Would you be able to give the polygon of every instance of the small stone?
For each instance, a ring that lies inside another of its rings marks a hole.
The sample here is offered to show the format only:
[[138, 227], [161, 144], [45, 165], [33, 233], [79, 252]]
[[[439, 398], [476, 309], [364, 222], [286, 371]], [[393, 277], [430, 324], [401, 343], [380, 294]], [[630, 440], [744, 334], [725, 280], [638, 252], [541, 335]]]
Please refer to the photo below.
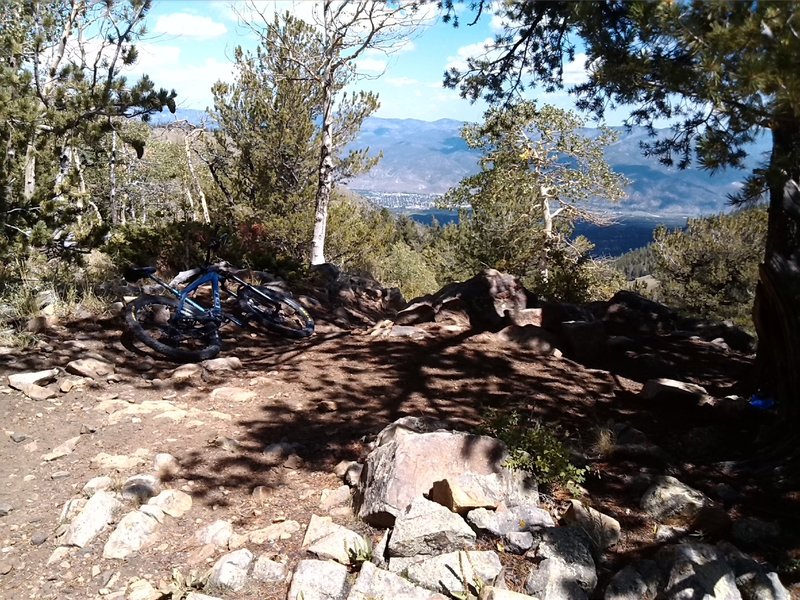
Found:
[[112, 495], [107, 492], [97, 492], [87, 501], [79, 514], [72, 520], [64, 536], [63, 545], [84, 547], [88, 544], [114, 520], [122, 508], [122, 504]]
[[587, 534], [597, 549], [603, 550], [616, 544], [620, 538], [620, 523], [615, 519], [581, 503], [577, 500], [570, 500], [570, 505], [562, 519], [565, 524], [577, 527]]
[[90, 425], [84, 423], [84, 424], [81, 425], [80, 434], [83, 435], [88, 435], [96, 432], [97, 431], [97, 427]]
[[336, 402], [331, 400], [323, 400], [317, 404], [317, 410], [320, 412], [334, 412], [338, 410], [338, 406]]
[[534, 540], [533, 535], [529, 532], [526, 531], [522, 532], [509, 532], [504, 537], [506, 544], [506, 548], [510, 553], [522, 555], [532, 547]]
[[128, 585], [126, 600], [159, 600], [162, 596], [162, 594], [156, 590], [150, 582], [144, 579], [138, 579]]
[[159, 508], [166, 514], [174, 518], [180, 518], [192, 508], [192, 497], [187, 493], [177, 490], [169, 489], [162, 492], [149, 500], [148, 504]]
[[236, 370], [241, 369], [242, 364], [239, 358], [235, 357], [224, 357], [222, 358], [216, 358], [203, 361], [201, 364], [207, 371], [214, 372]]
[[51, 452], [42, 456], [42, 460], [49, 462], [70, 454], [74, 451], [80, 439], [80, 435], [67, 440], [53, 449]]
[[187, 363], [176, 368], [171, 374], [170, 379], [176, 382], [181, 383], [189, 381], [194, 377], [202, 375], [202, 368], [200, 365], [193, 363]]
[[124, 516], [109, 537], [103, 549], [103, 557], [107, 559], [124, 559], [150, 544], [156, 539], [159, 522], [141, 511], [132, 511]]
[[256, 561], [252, 573], [252, 577], [258, 581], [270, 583], [275, 582], [284, 582], [288, 574], [288, 566], [286, 563], [274, 561], [265, 555], [261, 555]]
[[252, 552], [246, 549], [240, 549], [222, 556], [213, 566], [209, 577], [208, 584], [212, 589], [217, 588], [227, 591], [239, 591], [246, 585], [249, 568], [254, 558]]
[[66, 368], [67, 372], [84, 377], [88, 377], [94, 379], [98, 379], [104, 376], [110, 375], [115, 369], [114, 365], [102, 360], [91, 358], [85, 358], [72, 361], [67, 364]]
[[9, 573], [14, 567], [13, 563], [9, 560], [0, 561], [0, 575], [5, 575]]
[[11, 440], [16, 443], [20, 443], [29, 439], [31, 437], [26, 434], [17, 432], [15, 432], [10, 435]]
[[214, 389], [211, 393], [211, 398], [215, 400], [227, 403], [230, 402], [241, 403], [251, 401], [257, 397], [257, 392], [237, 387], [221, 387]]
[[201, 544], [212, 544], [218, 547], [227, 547], [228, 542], [233, 532], [233, 527], [230, 522], [222, 520], [218, 520], [202, 528], [195, 533], [195, 539]]
[[351, 504], [351, 491], [349, 486], [344, 485], [334, 489], [326, 489], [321, 492], [320, 509], [324, 511], [329, 511], [333, 508]]
[[22, 391], [22, 386], [29, 384], [39, 385], [48, 383], [54, 379], [58, 374], [58, 369], [52, 369], [35, 372], [19, 373], [9, 375], [7, 378], [9, 386], [14, 389]]
[[348, 570], [346, 566], [331, 561], [309, 560], [300, 560], [293, 574], [287, 600], [339, 600], [345, 598], [346, 594]]
[[359, 534], [333, 522], [330, 517], [320, 517], [312, 514], [302, 545], [307, 551], [321, 558], [333, 559], [343, 564], [355, 563], [358, 556], [366, 556], [371, 549], [369, 542]]
[[82, 491], [85, 496], [90, 497], [99, 491], [104, 491], [112, 489], [114, 487], [114, 483], [110, 476], [99, 476], [91, 479], [83, 486]]
[[29, 398], [35, 401], [42, 401], [51, 399], [56, 397], [56, 392], [49, 388], [40, 386], [36, 384], [27, 384], [22, 386], [20, 391]]
[[0, 503], [0, 517], [3, 517], [8, 515], [13, 509], [12, 505], [7, 503]]
[[258, 544], [262, 544], [268, 541], [275, 541], [281, 539], [286, 539], [290, 538], [292, 534], [300, 530], [301, 526], [297, 521], [291, 520], [287, 520], [266, 527], [249, 532], [248, 537], [251, 543]]
[[31, 545], [38, 546], [44, 543], [48, 538], [48, 534], [44, 532], [35, 532], [31, 537]]
[[282, 466], [285, 468], [294, 470], [298, 469], [302, 467], [304, 463], [303, 459], [297, 454], [291, 454], [284, 462]]
[[160, 489], [160, 481], [152, 475], [138, 474], [127, 479], [124, 483], [121, 489], [121, 494], [124, 499], [140, 503], [144, 503], [159, 493]]
[[464, 521], [461, 517], [439, 504], [421, 497], [414, 500], [409, 507], [398, 516], [388, 546], [389, 555], [396, 557], [410, 557], [418, 555], [436, 555], [455, 550], [465, 549], [474, 547], [477, 535]]
[[71, 472], [62, 470], [63, 471], [57, 471], [50, 474], [51, 479], [54, 480], [62, 479], [70, 477], [70, 473]]

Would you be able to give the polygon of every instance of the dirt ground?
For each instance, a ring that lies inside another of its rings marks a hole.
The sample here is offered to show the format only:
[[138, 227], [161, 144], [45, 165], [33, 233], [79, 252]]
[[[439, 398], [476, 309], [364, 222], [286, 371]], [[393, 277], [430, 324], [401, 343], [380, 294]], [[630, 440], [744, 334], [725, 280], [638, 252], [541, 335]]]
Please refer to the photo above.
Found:
[[[775, 416], [749, 409], [733, 411], [643, 402], [636, 394], [649, 377], [669, 377], [701, 384], [717, 399], [733, 394], [748, 396], [752, 359], [701, 341], [662, 336], [636, 339], [636, 351], [603, 356], [590, 365], [536, 354], [489, 334], [439, 332], [420, 339], [406, 337], [378, 338], [320, 323], [316, 335], [299, 343], [226, 328], [222, 356], [238, 356], [243, 368], [177, 384], [169, 378], [176, 366], [124, 337], [120, 319], [91, 319], [69, 324], [43, 336], [35, 349], [0, 353], [0, 375], [58, 367], [91, 355], [115, 363], [117, 381], [94, 381], [40, 403], [0, 385], [0, 418], [5, 434], [0, 437], [0, 503], [13, 507], [0, 521], [0, 598], [95, 598], [123, 588], [131, 577], [169, 581], [173, 569], [202, 571], [223, 552], [191, 566], [193, 532], [216, 519], [230, 520], [238, 534], [284, 520], [297, 520], [302, 528], [288, 539], [250, 549], [288, 558], [292, 565], [301, 558], [302, 535], [312, 513], [320, 514], [320, 491], [342, 485], [332, 471], [337, 462], [363, 458], [368, 440], [392, 420], [404, 415], [431, 416], [456, 429], [474, 429], [489, 407], [530, 411], [546, 424], [556, 425], [590, 461], [584, 500], [621, 521], [624, 538], [600, 565], [601, 582], [626, 561], [655, 551], [654, 525], [638, 508], [649, 475], [670, 474], [718, 499], [722, 489], [737, 492], [724, 505], [732, 520], [755, 516], [780, 525], [779, 539], [742, 549], [777, 566], [786, 586], [800, 579], [800, 493], [798, 483], [770, 472], [759, 476], [739, 468]], [[168, 485], [191, 493], [195, 504], [185, 517], [165, 523], [159, 541], [123, 562], [101, 558], [106, 535], [48, 566], [62, 505], [79, 495], [85, 482], [98, 475], [126, 476], [149, 471], [156, 452], [173, 453], [183, 468]], [[601, 432], [611, 430], [616, 423], [639, 429], [662, 452], [606, 452], [596, 444]], [[141, 466], [117, 474], [106, 472], [91, 462], [101, 453], [134, 456], [140, 448]], [[262, 450], [275, 442], [295, 443], [301, 464], [271, 466]], [[233, 598], [284, 598], [287, 588], [251, 585]], [[51, 462], [41, 457], [67, 439], [81, 435], [73, 453]], [[216, 388], [233, 386], [256, 392], [245, 402], [211, 394]], [[382, 533], [341, 515], [334, 520], [377, 538]], [[173, 402], [177, 412], [143, 411], [149, 401]], [[693, 534], [712, 541], [728, 532], [725, 524]], [[521, 585], [521, 576], [508, 556], [511, 588]], [[251, 492], [262, 485], [268, 492], [256, 500]], [[549, 500], [556, 509], [563, 496]]]

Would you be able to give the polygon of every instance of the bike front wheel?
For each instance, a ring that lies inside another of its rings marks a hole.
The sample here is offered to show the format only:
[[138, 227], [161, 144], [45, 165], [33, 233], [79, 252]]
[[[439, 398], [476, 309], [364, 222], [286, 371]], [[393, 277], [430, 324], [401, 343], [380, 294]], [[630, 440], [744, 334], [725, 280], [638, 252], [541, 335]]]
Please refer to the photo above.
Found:
[[201, 315], [197, 315], [190, 306], [184, 305], [183, 311], [179, 313], [179, 300], [164, 296], [142, 296], [128, 304], [125, 317], [127, 326], [133, 336], [152, 349], [175, 361], [196, 362], [212, 358], [220, 352], [220, 345], [218, 323]]
[[281, 293], [267, 287], [241, 286], [237, 295], [240, 308], [244, 314], [269, 330], [287, 337], [296, 338], [304, 338], [310, 336], [314, 330], [314, 322], [307, 310], [297, 301]]

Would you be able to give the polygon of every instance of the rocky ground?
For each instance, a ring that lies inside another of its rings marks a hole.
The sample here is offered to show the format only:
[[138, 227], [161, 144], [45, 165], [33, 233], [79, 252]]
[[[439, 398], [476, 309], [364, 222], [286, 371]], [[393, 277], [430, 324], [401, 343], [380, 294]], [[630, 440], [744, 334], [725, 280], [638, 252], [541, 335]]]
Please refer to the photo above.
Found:
[[[229, 550], [250, 551], [266, 575], [250, 578], [241, 590], [215, 593], [217, 597], [243, 599], [286, 598], [289, 574], [308, 553], [301, 543], [313, 516], [327, 516], [377, 544], [383, 532], [355, 518], [336, 466], [345, 461], [363, 461], [376, 434], [396, 418], [409, 415], [435, 418], [453, 429], [472, 430], [490, 407], [530, 412], [562, 431], [590, 462], [583, 501], [619, 521], [622, 536], [598, 564], [598, 598], [613, 573], [624, 565], [655, 553], [670, 533], [642, 508], [641, 497], [656, 476], [671, 475], [700, 491], [721, 509], [683, 533], [692, 539], [713, 542], [738, 536], [737, 546], [774, 566], [790, 589], [800, 574], [798, 487], [790, 479], [749, 473], [738, 468], [773, 415], [750, 408], [744, 400], [753, 359], [716, 343], [672, 335], [631, 336], [632, 345], [578, 363], [506, 336], [451, 326], [344, 328], [322, 320], [314, 337], [298, 342], [227, 329], [221, 361], [179, 368], [126, 339], [118, 317], [72, 322], [43, 333], [34, 349], [0, 349], [0, 374], [4, 376], [56, 369], [38, 388], [0, 385], [0, 456], [0, 595], [4, 598], [155, 598], [154, 589], [186, 590]], [[111, 545], [115, 526], [138, 507], [151, 493], [171, 490], [147, 510], [155, 521], [141, 549]], [[705, 400], [640, 395], [644, 382], [654, 377], [668, 377], [705, 386]], [[91, 491], [106, 488], [87, 512], [113, 514], [88, 541], [65, 546], [65, 536], [81, 535], [73, 524]], [[520, 557], [484, 540], [506, 565], [508, 587], [523, 592]], [[567, 505], [567, 496], [559, 494], [542, 499], [556, 521]]]

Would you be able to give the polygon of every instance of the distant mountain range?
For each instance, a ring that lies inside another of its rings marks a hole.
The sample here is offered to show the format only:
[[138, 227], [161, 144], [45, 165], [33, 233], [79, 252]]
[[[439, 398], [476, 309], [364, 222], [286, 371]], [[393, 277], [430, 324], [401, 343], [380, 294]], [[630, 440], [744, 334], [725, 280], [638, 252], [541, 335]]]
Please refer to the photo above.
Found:
[[[368, 118], [351, 148], [369, 147], [372, 154], [383, 153], [383, 158], [370, 172], [348, 182], [348, 188], [375, 192], [404, 192], [418, 194], [442, 194], [465, 177], [478, 171], [479, 154], [469, 148], [459, 135], [463, 122], [446, 119], [430, 122], [411, 119]], [[615, 129], [620, 139], [607, 148], [606, 156], [611, 166], [630, 180], [629, 197], [616, 208], [619, 212], [667, 215], [699, 215], [719, 212], [727, 207], [727, 195], [736, 191], [749, 170], [766, 156], [771, 146], [768, 135], [761, 136], [749, 149], [747, 170], [732, 170], [711, 174], [696, 167], [681, 170], [661, 165], [656, 159], [643, 157], [639, 142], [649, 139], [646, 129], [636, 128], [629, 131], [620, 127]], [[202, 111], [179, 109], [176, 114], [162, 113], [154, 116], [152, 123], [157, 125], [183, 119], [198, 125], [206, 114]], [[597, 129], [585, 129], [585, 135], [596, 135]]]

